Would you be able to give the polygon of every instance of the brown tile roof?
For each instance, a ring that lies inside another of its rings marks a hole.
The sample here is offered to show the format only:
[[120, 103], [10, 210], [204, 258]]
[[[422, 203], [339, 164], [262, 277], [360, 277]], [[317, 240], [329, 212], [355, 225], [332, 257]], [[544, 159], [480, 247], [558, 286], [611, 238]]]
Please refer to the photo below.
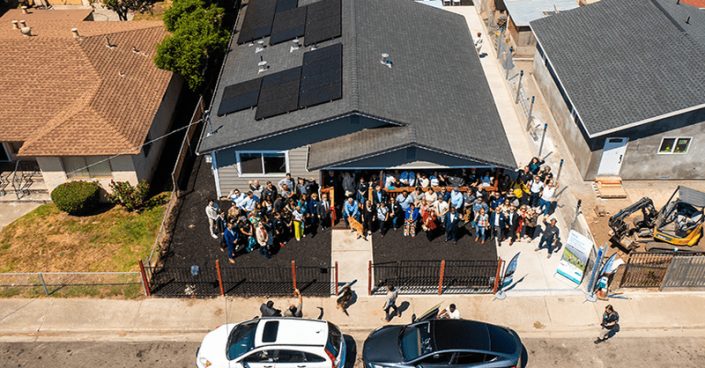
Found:
[[[0, 74], [0, 141], [26, 141], [18, 154], [22, 156], [110, 155], [124, 152], [140, 145], [144, 140], [174, 73], [156, 68], [152, 60], [156, 53], [156, 45], [167, 33], [161, 22], [102, 22], [82, 21], [89, 12], [70, 10], [33, 10], [32, 14], [23, 14], [19, 11], [10, 10], [0, 20], [0, 64], [4, 65], [4, 72]], [[19, 30], [12, 30], [11, 21], [22, 19], [32, 30], [32, 37], [23, 37]], [[71, 28], [78, 28], [79, 38], [72, 37]], [[106, 47], [106, 35], [113, 47]]]

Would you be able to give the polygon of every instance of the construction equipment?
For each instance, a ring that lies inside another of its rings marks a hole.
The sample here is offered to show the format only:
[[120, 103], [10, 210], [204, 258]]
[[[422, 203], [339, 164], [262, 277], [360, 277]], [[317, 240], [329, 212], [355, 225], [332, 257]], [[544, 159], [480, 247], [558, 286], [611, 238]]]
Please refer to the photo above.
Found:
[[[645, 197], [626, 208], [620, 211], [609, 219], [610, 232], [611, 240], [628, 251], [632, 251], [642, 245], [647, 251], [660, 250], [700, 252], [705, 250], [697, 245], [702, 236], [705, 204], [705, 193], [687, 187], [679, 186], [664, 207], [657, 212], [650, 198]], [[635, 216], [630, 226], [627, 222], [631, 215], [640, 211], [642, 213]]]

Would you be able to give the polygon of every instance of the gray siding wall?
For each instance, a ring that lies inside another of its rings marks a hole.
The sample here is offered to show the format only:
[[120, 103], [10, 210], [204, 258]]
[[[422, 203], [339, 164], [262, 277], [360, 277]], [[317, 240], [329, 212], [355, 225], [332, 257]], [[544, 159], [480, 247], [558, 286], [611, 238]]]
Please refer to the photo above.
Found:
[[237, 188], [243, 191], [248, 190], [248, 181], [258, 179], [263, 186], [269, 180], [276, 184], [283, 176], [246, 177], [240, 178], [237, 170], [236, 151], [289, 151], [289, 168], [293, 178], [299, 177], [319, 179], [319, 171], [310, 171], [306, 170], [308, 154], [308, 145], [332, 138], [349, 134], [360, 130], [382, 126], [388, 124], [381, 121], [360, 117], [354, 118], [346, 117], [340, 119], [250, 143], [222, 150], [216, 152], [216, 157], [221, 195], [226, 195], [233, 189]]
[[[635, 127], [601, 137], [590, 139], [572, 119], [569, 110], [542, 59], [537, 50], [534, 56], [533, 71], [534, 77], [563, 137], [571, 150], [571, 154], [585, 180], [593, 180], [597, 174], [606, 138], [618, 137], [629, 138], [626, 151], [620, 171], [620, 178], [627, 180], [646, 180], [659, 179], [692, 180], [705, 179], [705, 169], [702, 158], [705, 154], [705, 146], [702, 142], [705, 138], [705, 109], [698, 110]], [[692, 140], [687, 154], [657, 154], [663, 137], [672, 138], [681, 138], [690, 137]]]
[[[534, 56], [533, 69], [533, 73], [535, 80], [564, 139], [571, 149], [570, 153], [577, 165], [582, 176], [585, 177], [591, 162], [592, 156], [591, 149], [577, 124], [573, 120], [566, 104], [562, 96], [546, 66], [541, 56], [536, 49]], [[553, 128], [549, 125], [549, 129]]]

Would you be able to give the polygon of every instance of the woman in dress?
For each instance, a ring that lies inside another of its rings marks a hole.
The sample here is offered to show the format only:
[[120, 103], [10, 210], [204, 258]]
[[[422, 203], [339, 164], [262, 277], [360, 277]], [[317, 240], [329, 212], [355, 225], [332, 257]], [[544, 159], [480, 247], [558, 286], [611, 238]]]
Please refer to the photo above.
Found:
[[416, 228], [419, 212], [415, 205], [412, 203], [407, 209], [405, 215], [404, 232], [404, 236], [408, 236], [415, 237], [416, 233]]
[[435, 234], [437, 227], [436, 220], [437, 222], [437, 217], [433, 208], [429, 207], [424, 213], [423, 218], [423, 222], [422, 229], [426, 232], [426, 236], [429, 241], [431, 241]]

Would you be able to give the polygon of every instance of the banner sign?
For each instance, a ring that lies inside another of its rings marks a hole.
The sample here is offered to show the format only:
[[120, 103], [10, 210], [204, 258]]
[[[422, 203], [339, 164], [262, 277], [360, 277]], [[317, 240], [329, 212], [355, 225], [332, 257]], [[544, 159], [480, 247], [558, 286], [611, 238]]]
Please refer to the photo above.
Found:
[[616, 257], [617, 254], [615, 252], [608, 260], [603, 267], [600, 273], [600, 276], [607, 275], [605, 274], [610, 274], [616, 270], [612, 268], [616, 268], [617, 267], [613, 267]]
[[516, 270], [518, 262], [518, 257], [520, 253], [517, 253], [512, 259], [509, 263], [506, 270], [504, 275], [502, 289], [507, 286], [511, 284], [513, 281], [513, 276]]
[[557, 273], [578, 285], [581, 283], [588, 260], [588, 259], [593, 248], [593, 242], [588, 238], [571, 229], [557, 270]]

